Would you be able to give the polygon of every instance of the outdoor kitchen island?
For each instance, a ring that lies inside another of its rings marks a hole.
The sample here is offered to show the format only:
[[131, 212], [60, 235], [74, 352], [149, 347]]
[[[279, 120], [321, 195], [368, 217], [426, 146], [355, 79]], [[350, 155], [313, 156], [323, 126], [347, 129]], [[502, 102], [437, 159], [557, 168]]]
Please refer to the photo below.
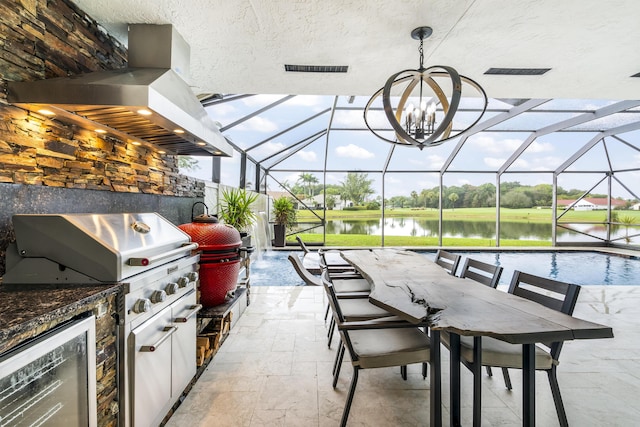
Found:
[[99, 426], [116, 426], [118, 417], [117, 361], [116, 320], [116, 299], [122, 287], [118, 285], [65, 286], [55, 285], [0, 285], [0, 356], [18, 348], [26, 341], [43, 334], [73, 320], [93, 315], [95, 319], [95, 346], [97, 406], [97, 421]]

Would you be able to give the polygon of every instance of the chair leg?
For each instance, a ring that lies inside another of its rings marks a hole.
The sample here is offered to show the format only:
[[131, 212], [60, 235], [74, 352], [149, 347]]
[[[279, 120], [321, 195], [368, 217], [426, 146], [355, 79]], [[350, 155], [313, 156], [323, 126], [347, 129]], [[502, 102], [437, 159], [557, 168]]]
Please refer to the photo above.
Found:
[[327, 344], [328, 348], [331, 348], [331, 344], [334, 331], [335, 327], [335, 319], [332, 318], [329, 328], [328, 337], [328, 342]]
[[343, 413], [341, 423], [341, 427], [346, 427], [348, 417], [355, 392], [356, 387], [358, 378], [358, 374], [359, 368], [354, 367], [353, 375], [349, 392]]
[[504, 380], [506, 388], [509, 390], [512, 390], [512, 386], [508, 369], [503, 367], [502, 370]]
[[333, 383], [332, 385], [334, 389], [337, 385], [338, 380], [341, 369], [342, 364], [345, 351], [345, 346], [343, 345], [341, 349], [339, 351], [339, 356], [338, 363], [336, 369], [334, 373]]
[[486, 371], [488, 376], [491, 377], [492, 377], [492, 370], [490, 366], [486, 366]]
[[406, 365], [402, 365], [401, 367], [400, 365], [400, 370], [402, 379], [406, 381], [407, 379], [407, 367]]
[[549, 381], [558, 417], [561, 427], [568, 427], [568, 423], [564, 406], [563, 404], [557, 379], [556, 366], [555, 368], [555, 364], [551, 369], [547, 371]]
[[335, 374], [335, 372], [337, 368], [338, 362], [340, 355], [340, 354], [344, 349], [344, 347], [342, 341], [340, 340], [338, 344], [338, 349], [336, 352], [336, 356], [334, 362], [333, 368], [332, 370], [332, 374]]
[[328, 315], [330, 307], [330, 306], [328, 303], [327, 305], [324, 317], [324, 321], [326, 322]]

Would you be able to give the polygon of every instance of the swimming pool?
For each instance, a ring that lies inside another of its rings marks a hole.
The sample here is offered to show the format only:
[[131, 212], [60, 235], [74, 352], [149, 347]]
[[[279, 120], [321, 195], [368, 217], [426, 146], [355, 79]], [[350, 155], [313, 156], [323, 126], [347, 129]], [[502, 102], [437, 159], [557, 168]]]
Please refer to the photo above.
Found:
[[[622, 285], [629, 286], [640, 285], [640, 259], [633, 257], [626, 257], [589, 251], [582, 252], [564, 251], [496, 251], [492, 252], [478, 251], [451, 251], [463, 255], [463, 260], [458, 268], [462, 268], [465, 256], [504, 267], [499, 286], [508, 286], [515, 269], [532, 274], [582, 285]], [[251, 286], [301, 286], [305, 284], [294, 270], [287, 258], [290, 252], [302, 257], [302, 252], [266, 251], [251, 262]], [[432, 261], [436, 252], [419, 252]]]

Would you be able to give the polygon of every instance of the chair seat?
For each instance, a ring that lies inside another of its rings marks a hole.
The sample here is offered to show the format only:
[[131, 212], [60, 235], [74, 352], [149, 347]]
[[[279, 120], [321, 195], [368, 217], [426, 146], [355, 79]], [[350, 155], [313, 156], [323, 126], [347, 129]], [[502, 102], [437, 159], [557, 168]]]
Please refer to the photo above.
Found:
[[357, 321], [368, 320], [391, 316], [391, 314], [387, 311], [370, 303], [367, 298], [357, 298], [355, 299], [340, 299], [340, 308], [346, 321]]
[[[489, 337], [482, 337], [482, 366], [502, 367], [522, 369], [522, 345], [518, 344], [512, 344], [496, 339]], [[550, 369], [554, 363], [557, 364], [548, 352], [536, 346], [535, 351], [536, 370], [543, 370]], [[467, 336], [460, 336], [461, 350], [461, 358], [473, 364], [473, 337]], [[450, 346], [450, 335], [444, 331], [441, 335], [441, 339], [448, 349]]]
[[365, 330], [353, 330], [348, 333], [358, 360], [351, 361], [353, 365], [364, 369], [371, 368], [399, 366], [430, 361], [430, 338], [418, 329], [409, 327], [405, 328]]
[[366, 279], [333, 279], [332, 281], [335, 291], [337, 294], [349, 292], [366, 292], [371, 290], [371, 287], [369, 283]]

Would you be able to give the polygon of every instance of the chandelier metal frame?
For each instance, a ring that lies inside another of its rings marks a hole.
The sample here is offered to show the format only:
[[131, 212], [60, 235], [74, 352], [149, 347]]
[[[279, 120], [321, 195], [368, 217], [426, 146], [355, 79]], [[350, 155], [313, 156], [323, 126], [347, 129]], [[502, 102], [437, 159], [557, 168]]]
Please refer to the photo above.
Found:
[[[483, 88], [475, 81], [458, 73], [454, 68], [448, 66], [436, 65], [425, 68], [423, 64], [423, 41], [432, 34], [432, 29], [427, 26], [415, 28], [411, 33], [412, 38], [420, 41], [419, 49], [420, 59], [419, 68], [403, 70], [390, 76], [383, 87], [373, 94], [367, 103], [364, 110], [364, 118], [367, 128], [379, 138], [387, 142], [404, 146], [415, 146], [421, 149], [439, 145], [449, 140], [460, 136], [476, 125], [485, 113], [488, 103], [488, 98]], [[462, 84], [467, 84], [475, 89], [484, 100], [483, 108], [476, 120], [464, 129], [456, 132], [452, 136], [453, 124], [453, 119], [458, 109], [462, 95]], [[384, 112], [395, 133], [396, 140], [389, 139], [374, 130], [370, 125], [367, 118], [371, 105], [381, 95]], [[394, 86], [407, 83], [406, 87], [402, 93], [395, 111], [391, 103], [391, 91]], [[419, 107], [414, 109], [412, 104], [405, 109], [408, 100], [419, 83]], [[448, 98], [439, 83], [434, 79], [450, 78], [452, 91]], [[432, 101], [428, 107], [423, 98], [423, 90], [426, 86], [430, 88], [438, 102]], [[443, 117], [436, 128], [436, 113], [437, 105], [441, 106]]]

